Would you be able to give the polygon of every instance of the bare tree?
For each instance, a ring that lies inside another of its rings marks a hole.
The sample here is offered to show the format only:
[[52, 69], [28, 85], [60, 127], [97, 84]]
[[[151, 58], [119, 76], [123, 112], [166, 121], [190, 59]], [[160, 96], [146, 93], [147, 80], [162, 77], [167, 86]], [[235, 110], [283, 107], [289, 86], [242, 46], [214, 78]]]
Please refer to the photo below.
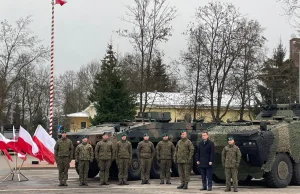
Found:
[[290, 21], [290, 24], [297, 29], [298, 32], [300, 32], [300, 4], [299, 0], [277, 0], [277, 2], [281, 2], [286, 15], [287, 15]]
[[23, 69], [28, 66], [33, 65], [45, 61], [48, 55], [48, 49], [47, 49], [40, 45], [40, 42], [36, 36], [32, 32], [29, 27], [32, 21], [29, 15], [28, 17], [17, 20], [15, 26], [10, 25], [7, 20], [2, 21], [0, 25], [0, 120], [3, 120], [3, 110], [5, 106], [5, 102], [10, 90], [13, 86], [20, 78], [20, 74]]
[[[128, 5], [126, 7], [128, 11], [127, 13], [127, 17], [122, 19], [131, 24], [132, 24], [133, 28], [131, 32], [127, 30], [118, 31], [119, 35], [129, 38], [136, 51], [141, 55], [141, 63], [139, 68], [141, 73], [139, 93], [140, 93], [140, 112], [144, 112], [147, 104], [147, 85], [149, 84], [150, 66], [155, 48], [163, 41], [167, 41], [169, 36], [171, 36], [172, 27], [171, 26], [171, 22], [176, 16], [176, 9], [172, 6], [170, 6], [167, 0], [134, 0], [134, 4], [132, 6]], [[143, 107], [143, 92], [145, 92], [145, 103]], [[144, 76], [144, 68], [146, 62], [146, 79]]]
[[264, 49], [265, 38], [262, 36], [263, 30], [259, 23], [255, 20], [251, 20], [243, 19], [241, 23], [244, 27], [241, 31], [241, 37], [242, 37], [241, 41], [242, 45], [240, 57], [237, 59], [236, 63], [233, 67], [233, 74], [232, 78], [234, 82], [233, 85], [234, 88], [237, 89], [237, 97], [241, 104], [240, 111], [240, 120], [243, 120], [246, 104], [251, 104], [250, 101], [254, 102], [253, 93], [252, 91], [257, 90], [257, 83], [258, 77], [262, 68], [264, 57]]

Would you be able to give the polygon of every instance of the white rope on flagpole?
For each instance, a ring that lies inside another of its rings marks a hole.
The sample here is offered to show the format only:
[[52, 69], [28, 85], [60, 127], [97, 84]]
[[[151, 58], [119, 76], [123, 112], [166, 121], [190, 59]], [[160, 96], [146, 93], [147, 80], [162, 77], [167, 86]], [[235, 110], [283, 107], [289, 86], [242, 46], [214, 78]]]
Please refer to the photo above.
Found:
[[49, 134], [52, 138], [52, 133], [53, 115], [53, 104], [54, 86], [54, 81], [53, 83], [54, 75], [54, 7], [55, 3], [54, 0], [52, 0], [52, 13], [51, 30], [51, 48], [50, 52], [51, 58], [50, 75], [50, 91], [49, 114]]

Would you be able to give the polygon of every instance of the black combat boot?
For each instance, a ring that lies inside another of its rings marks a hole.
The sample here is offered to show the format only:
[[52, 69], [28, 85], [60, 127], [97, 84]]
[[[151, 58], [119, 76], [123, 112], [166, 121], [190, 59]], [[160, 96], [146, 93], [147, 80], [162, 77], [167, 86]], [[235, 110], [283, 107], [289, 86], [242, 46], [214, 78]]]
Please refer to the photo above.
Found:
[[168, 180], [167, 179], [166, 184], [171, 184], [170, 180]]
[[68, 186], [67, 182], [65, 181], [67, 180], [63, 181], [63, 185], [65, 186]]
[[109, 183], [105, 182], [104, 181], [104, 185], [109, 185]]
[[80, 182], [79, 186], [81, 186], [86, 185], [82, 182]]
[[207, 191], [212, 191], [212, 187], [208, 187]]
[[149, 180], [147, 180], [146, 179], [145, 184], [150, 184]]
[[100, 185], [105, 185], [105, 184], [102, 180], [102, 183], [101, 181], [99, 185], [102, 186]]
[[120, 179], [118, 185], [123, 185], [123, 181], [124, 180]]
[[186, 182], [183, 187], [182, 189], [188, 189], [188, 183]]
[[234, 192], [238, 192], [238, 189], [236, 188], [234, 188]]
[[128, 180], [123, 179], [123, 185], [129, 185], [127, 181]]
[[164, 180], [161, 180], [160, 184], [164, 184]]
[[87, 186], [88, 186], [88, 183], [84, 182], [84, 185]]
[[182, 184], [176, 188], [178, 189], [182, 189], [184, 187], [184, 183], [180, 183]]
[[141, 184], [146, 184], [146, 181], [142, 180]]
[[199, 190], [201, 191], [207, 190], [207, 187], [204, 187]]
[[64, 186], [63, 181], [62, 182], [60, 179], [58, 187], [59, 186]]

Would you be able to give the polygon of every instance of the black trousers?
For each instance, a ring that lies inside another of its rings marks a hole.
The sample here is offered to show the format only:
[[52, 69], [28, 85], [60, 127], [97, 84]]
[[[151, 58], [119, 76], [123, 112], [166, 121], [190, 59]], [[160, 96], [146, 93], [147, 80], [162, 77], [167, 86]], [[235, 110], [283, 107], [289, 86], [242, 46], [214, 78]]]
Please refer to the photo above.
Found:
[[207, 188], [207, 185], [209, 189], [210, 188], [212, 187], [212, 167], [207, 167], [205, 168], [200, 168], [201, 172], [201, 175], [203, 188]]

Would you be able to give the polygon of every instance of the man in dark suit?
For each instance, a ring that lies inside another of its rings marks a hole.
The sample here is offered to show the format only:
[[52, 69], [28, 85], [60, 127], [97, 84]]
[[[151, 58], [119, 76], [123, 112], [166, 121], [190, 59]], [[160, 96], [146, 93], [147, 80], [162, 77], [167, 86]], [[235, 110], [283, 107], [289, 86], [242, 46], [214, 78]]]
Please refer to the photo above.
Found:
[[198, 159], [197, 164], [199, 165], [201, 172], [202, 183], [203, 187], [199, 190], [206, 190], [211, 191], [212, 189], [212, 166], [214, 159], [214, 143], [208, 139], [208, 132], [202, 132], [202, 140], [199, 144], [198, 149]]

